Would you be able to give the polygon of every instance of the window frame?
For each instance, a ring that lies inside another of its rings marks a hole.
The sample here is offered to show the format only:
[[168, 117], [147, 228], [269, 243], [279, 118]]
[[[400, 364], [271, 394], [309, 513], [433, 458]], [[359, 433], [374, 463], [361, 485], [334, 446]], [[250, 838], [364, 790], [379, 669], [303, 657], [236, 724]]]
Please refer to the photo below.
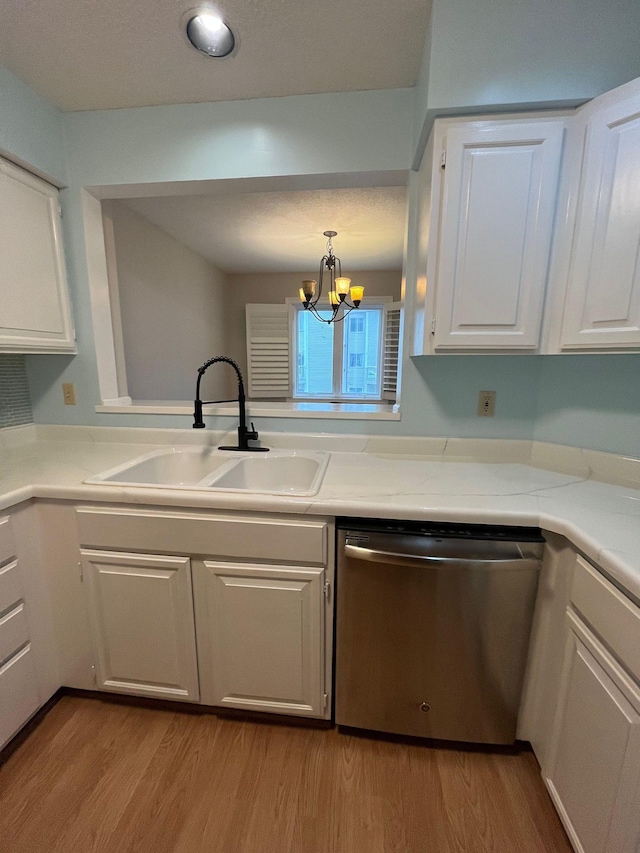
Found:
[[331, 394], [311, 395], [297, 395], [298, 339], [298, 316], [304, 309], [300, 302], [292, 297], [286, 299], [289, 309], [289, 318], [291, 357], [291, 380], [292, 402], [301, 402], [372, 403], [385, 403], [383, 383], [385, 330], [385, 305], [394, 302], [393, 296], [378, 296], [367, 302], [365, 309], [378, 309], [380, 313], [380, 333], [378, 347], [379, 388], [376, 396], [355, 396], [343, 395], [341, 391], [342, 386], [344, 346], [344, 325], [348, 320], [340, 321], [334, 325], [333, 360], [333, 390]]

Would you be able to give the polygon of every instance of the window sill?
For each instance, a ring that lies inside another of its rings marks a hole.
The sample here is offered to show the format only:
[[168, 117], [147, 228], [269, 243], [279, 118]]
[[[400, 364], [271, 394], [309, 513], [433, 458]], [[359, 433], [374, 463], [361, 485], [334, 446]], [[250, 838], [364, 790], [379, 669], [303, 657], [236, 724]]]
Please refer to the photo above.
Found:
[[[384, 403], [348, 403], [248, 401], [247, 406], [247, 416], [265, 418], [341, 419], [348, 420], [378, 420], [399, 421], [401, 417], [398, 406]], [[193, 415], [193, 403], [186, 401], [134, 401], [128, 404], [115, 403], [111, 405], [108, 401], [95, 407], [95, 412], [114, 414], [178, 415]], [[237, 418], [238, 412], [237, 402], [213, 405], [205, 405], [202, 410], [205, 416], [231, 417]]]

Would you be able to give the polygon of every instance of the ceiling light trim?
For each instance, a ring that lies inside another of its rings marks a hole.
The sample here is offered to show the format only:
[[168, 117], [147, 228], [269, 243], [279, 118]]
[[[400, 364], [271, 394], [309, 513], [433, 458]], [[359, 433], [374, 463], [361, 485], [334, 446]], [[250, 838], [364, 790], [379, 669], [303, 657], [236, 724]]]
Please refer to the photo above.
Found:
[[[240, 41], [236, 24], [225, 14], [215, 7], [200, 6], [189, 9], [181, 16], [180, 25], [183, 41], [198, 55], [204, 60], [215, 59], [231, 59], [235, 57], [239, 51]], [[193, 20], [200, 16], [212, 16], [219, 20], [226, 28], [230, 33], [233, 40], [233, 47], [228, 53], [220, 54], [210, 53], [205, 49], [197, 45], [191, 38], [188, 32], [189, 26]]]

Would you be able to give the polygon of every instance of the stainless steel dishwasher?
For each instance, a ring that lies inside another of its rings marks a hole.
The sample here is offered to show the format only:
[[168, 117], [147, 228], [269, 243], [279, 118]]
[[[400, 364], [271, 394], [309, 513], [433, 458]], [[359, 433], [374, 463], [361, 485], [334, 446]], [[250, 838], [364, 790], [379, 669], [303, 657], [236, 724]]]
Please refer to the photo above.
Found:
[[517, 718], [529, 640], [543, 540], [539, 530], [483, 525], [465, 525], [344, 519], [338, 526], [336, 721], [339, 725], [422, 737], [492, 744], [512, 744], [515, 738]]

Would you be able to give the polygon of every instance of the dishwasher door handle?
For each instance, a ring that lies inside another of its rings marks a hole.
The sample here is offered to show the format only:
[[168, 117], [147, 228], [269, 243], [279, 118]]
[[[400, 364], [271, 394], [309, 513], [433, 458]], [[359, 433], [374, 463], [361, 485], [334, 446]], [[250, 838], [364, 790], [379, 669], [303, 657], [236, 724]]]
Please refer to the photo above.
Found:
[[344, 554], [347, 558], [377, 563], [384, 563], [410, 567], [458, 569], [465, 570], [474, 569], [483, 571], [500, 570], [526, 570], [531, 571], [532, 568], [539, 568], [539, 559], [528, 557], [484, 559], [457, 557], [441, 557], [430, 555], [410, 555], [396, 552], [376, 550], [354, 545], [347, 543], [344, 547]]

